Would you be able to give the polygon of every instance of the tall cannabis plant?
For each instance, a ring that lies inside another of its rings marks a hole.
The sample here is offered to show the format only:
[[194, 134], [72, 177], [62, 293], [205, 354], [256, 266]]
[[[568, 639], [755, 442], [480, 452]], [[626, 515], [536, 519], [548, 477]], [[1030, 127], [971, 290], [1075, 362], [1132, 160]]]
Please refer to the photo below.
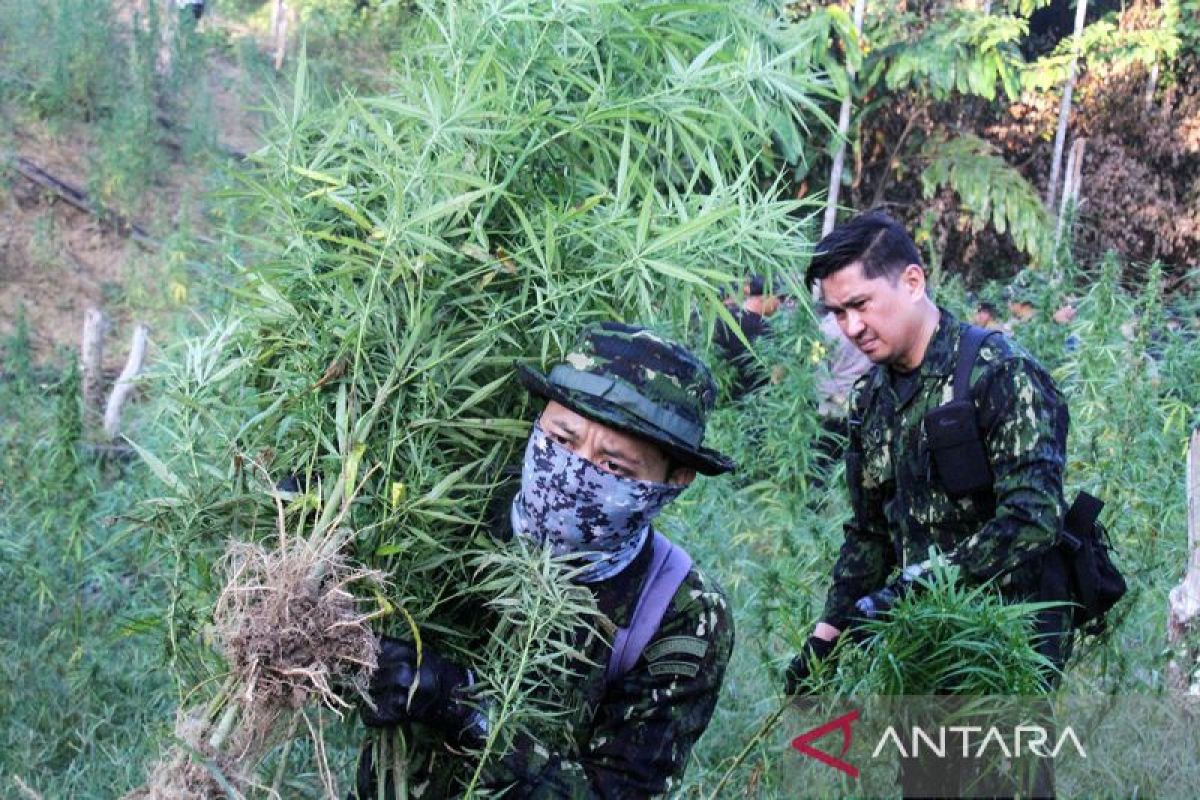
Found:
[[[170, 628], [180, 659], [199, 647], [183, 638], [187, 618], [202, 619], [212, 593], [208, 566], [227, 540], [262, 540], [274, 531], [349, 529], [356, 558], [390, 577], [386, 588], [371, 591], [387, 630], [422, 634], [475, 669], [494, 720], [503, 721], [479, 761], [484, 765], [519, 730], [551, 735], [561, 710], [533, 687], [552, 685], [570, 670], [570, 633], [590, 615], [585, 600], [542, 555], [499, 546], [480, 532], [490, 497], [529, 429], [530, 403], [511, 378], [514, 358], [543, 364], [559, 359], [583, 323], [613, 318], [650, 324], [676, 336], [704, 339], [722, 309], [718, 289], [749, 273], [773, 274], [796, 265], [807, 245], [798, 205], [775, 196], [777, 141], [803, 142], [824, 84], [807, 58], [818, 49], [808, 28], [781, 26], [770, 9], [734, 2], [703, 5], [541, 1], [451, 3], [420, 9], [395, 64], [394, 89], [381, 97], [344, 96], [323, 109], [307, 103], [302, 69], [294, 102], [236, 190], [253, 225], [237, 233], [245, 247], [234, 261], [236, 302], [228, 319], [180, 349], [162, 378], [170, 397], [159, 422], [172, 444], [145, 456], [166, 487], [152, 505], [158, 530], [199, 589], [181, 594]], [[270, 495], [287, 502], [279, 526]]]

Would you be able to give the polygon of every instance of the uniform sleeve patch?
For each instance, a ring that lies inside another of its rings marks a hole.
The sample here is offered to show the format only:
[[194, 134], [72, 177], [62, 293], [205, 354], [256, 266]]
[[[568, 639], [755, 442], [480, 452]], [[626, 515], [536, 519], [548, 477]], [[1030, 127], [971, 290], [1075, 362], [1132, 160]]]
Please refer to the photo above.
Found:
[[699, 670], [698, 664], [675, 661], [659, 661], [649, 664], [648, 670], [652, 676], [671, 675], [677, 675], [690, 678], [696, 676]]
[[670, 655], [688, 655], [698, 658], [703, 658], [707, 651], [708, 645], [707, 641], [699, 638], [688, 636], [673, 636], [659, 640], [645, 650], [646, 661], [653, 662]]

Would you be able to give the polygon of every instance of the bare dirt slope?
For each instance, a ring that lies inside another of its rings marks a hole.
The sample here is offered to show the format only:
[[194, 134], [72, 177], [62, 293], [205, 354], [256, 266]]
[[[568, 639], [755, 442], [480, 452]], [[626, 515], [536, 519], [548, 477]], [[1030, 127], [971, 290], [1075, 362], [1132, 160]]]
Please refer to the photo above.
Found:
[[[29, 330], [34, 360], [45, 363], [59, 350], [78, 350], [84, 312], [90, 307], [101, 307], [112, 322], [106, 352], [106, 366], [115, 367], [123, 361], [129, 332], [136, 321], [156, 322], [166, 314], [178, 313], [188, 287], [172, 273], [170, 253], [142, 247], [90, 214], [72, 207], [13, 171], [0, 168], [0, 374], [9, 355], [4, 348], [22, 316]], [[20, 117], [15, 110], [0, 109], [0, 115], [20, 120], [4, 148], [12, 155], [25, 157], [55, 177], [86, 190], [95, 143], [83, 124], [52, 131], [39, 121]], [[158, 238], [170, 233], [185, 212], [191, 229], [202, 234], [205, 226], [201, 199], [212, 164], [184, 165], [176, 159], [143, 194], [136, 207], [120, 211]], [[209, 105], [220, 151], [250, 153], [262, 142], [256, 110], [262, 98], [246, 96], [252, 88], [232, 62], [218, 57], [207, 72]]]

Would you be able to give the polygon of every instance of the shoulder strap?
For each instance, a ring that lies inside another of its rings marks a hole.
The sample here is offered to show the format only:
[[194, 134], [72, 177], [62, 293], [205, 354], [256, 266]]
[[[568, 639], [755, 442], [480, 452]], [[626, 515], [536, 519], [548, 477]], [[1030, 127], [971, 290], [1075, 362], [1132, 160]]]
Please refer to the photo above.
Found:
[[989, 330], [973, 325], [968, 325], [963, 328], [960, 341], [958, 358], [953, 383], [953, 401], [964, 400], [968, 398], [970, 375], [980, 349], [986, 339], [1000, 332], [993, 330]]
[[605, 676], [606, 685], [611, 686], [621, 680], [632, 668], [658, 630], [668, 606], [692, 567], [692, 559], [683, 549], [673, 544], [656, 530], [653, 534], [651, 564], [628, 626], [617, 629]]

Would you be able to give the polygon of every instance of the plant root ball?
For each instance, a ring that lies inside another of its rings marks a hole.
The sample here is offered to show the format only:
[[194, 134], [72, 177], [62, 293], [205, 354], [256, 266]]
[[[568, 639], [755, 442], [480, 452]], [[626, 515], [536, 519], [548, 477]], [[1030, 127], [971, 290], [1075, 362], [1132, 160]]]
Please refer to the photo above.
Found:
[[273, 551], [256, 544], [232, 543], [222, 563], [228, 582], [214, 610], [214, 623], [230, 669], [242, 688], [238, 698], [251, 718], [271, 722], [280, 712], [301, 708], [313, 698], [336, 710], [350, 706], [337, 690], [349, 686], [362, 696], [377, 662], [378, 644], [367, 623], [370, 617], [359, 608], [362, 601], [348, 590], [349, 583], [362, 582], [382, 586], [382, 573], [353, 566], [342, 555], [322, 553], [318, 544], [297, 536]]

